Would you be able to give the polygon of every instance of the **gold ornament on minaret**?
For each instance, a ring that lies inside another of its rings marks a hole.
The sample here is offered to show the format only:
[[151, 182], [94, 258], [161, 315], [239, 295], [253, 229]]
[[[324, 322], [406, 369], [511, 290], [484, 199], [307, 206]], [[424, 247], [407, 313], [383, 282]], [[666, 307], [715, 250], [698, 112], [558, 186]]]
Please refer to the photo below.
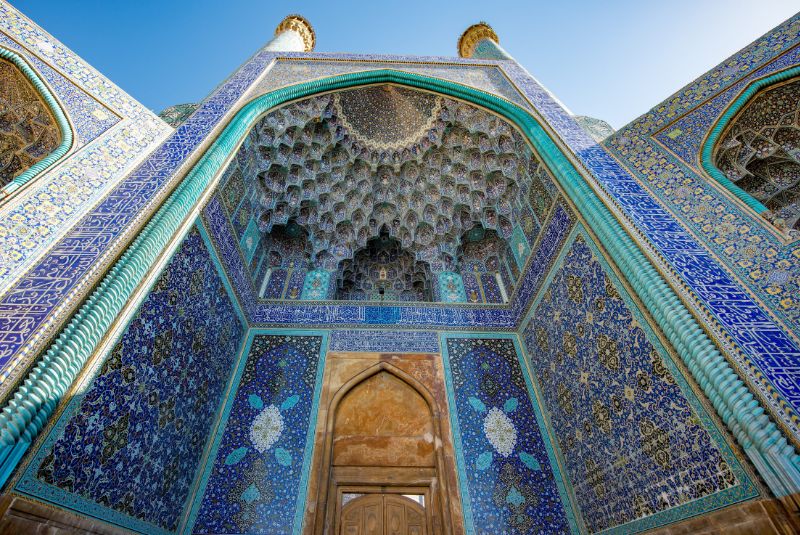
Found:
[[475, 47], [480, 40], [485, 39], [490, 39], [499, 45], [499, 38], [492, 28], [487, 23], [482, 21], [469, 27], [463, 32], [458, 41], [458, 52], [460, 57], [465, 58], [471, 58], [475, 51]]
[[285, 31], [294, 31], [300, 35], [304, 43], [304, 52], [310, 52], [314, 49], [315, 43], [315, 33], [313, 28], [307, 19], [300, 15], [294, 14], [286, 17], [283, 20], [277, 27], [275, 31], [276, 36]]

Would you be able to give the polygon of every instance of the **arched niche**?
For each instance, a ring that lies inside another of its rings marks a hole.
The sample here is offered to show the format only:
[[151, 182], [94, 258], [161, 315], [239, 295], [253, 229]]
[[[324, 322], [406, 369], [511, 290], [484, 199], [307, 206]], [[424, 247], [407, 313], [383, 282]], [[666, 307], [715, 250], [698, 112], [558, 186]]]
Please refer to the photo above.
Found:
[[321, 534], [339, 532], [344, 495], [348, 493], [392, 495], [417, 494], [424, 496], [427, 533], [451, 533], [450, 514], [450, 497], [446, 479], [443, 475], [444, 463], [441, 418], [435, 399], [428, 389], [407, 373], [387, 362], [380, 362], [355, 375], [343, 384], [331, 398], [324, 429], [323, 448], [319, 463], [320, 481], [315, 494], [307, 497], [316, 504], [316, 514], [307, 532]]
[[405, 301], [432, 301], [432, 276], [429, 263], [417, 259], [411, 253], [404, 249], [399, 241], [390, 236], [388, 230], [383, 228], [378, 236], [368, 241], [365, 247], [355, 252], [352, 259], [348, 258], [341, 261], [337, 273], [336, 299], [341, 300]]

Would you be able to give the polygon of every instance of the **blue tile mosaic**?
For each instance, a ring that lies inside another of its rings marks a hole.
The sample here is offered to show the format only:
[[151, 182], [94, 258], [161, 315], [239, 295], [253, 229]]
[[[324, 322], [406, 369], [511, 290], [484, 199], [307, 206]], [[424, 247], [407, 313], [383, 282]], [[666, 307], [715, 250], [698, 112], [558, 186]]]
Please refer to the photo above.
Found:
[[533, 373], [545, 404], [549, 421], [585, 526], [593, 533], [625, 525], [624, 532], [646, 529], [754, 497], [759, 494], [713, 423], [632, 302], [608, 267], [603, 265], [585, 233], [577, 232], [557, 263], [537, 299], [523, 334]]
[[440, 353], [438, 337], [435, 332], [423, 331], [397, 331], [375, 330], [335, 330], [330, 332], [330, 342], [329, 349], [333, 351], [382, 352], [435, 353]]
[[446, 349], [446, 365], [451, 412], [455, 445], [458, 458], [463, 509], [469, 531], [480, 534], [506, 533], [510, 535], [536, 533], [570, 533], [568, 514], [564, 508], [558, 482], [552, 468], [547, 445], [542, 435], [543, 423], [524, 377], [515, 343], [511, 338], [446, 336], [442, 339]]
[[234, 534], [245, 533], [273, 535], [299, 533], [306, 489], [305, 474], [310, 457], [309, 432], [315, 428], [316, 406], [323, 363], [323, 336], [256, 334], [252, 341], [236, 389], [236, 393], [226, 410], [220, 433], [215, 444], [214, 461], [206, 469], [201, 496], [192, 515], [196, 522], [189, 528], [194, 533]]
[[193, 228], [154, 286], [84, 392], [78, 390], [14, 488], [18, 492], [118, 524], [123, 527], [152, 533], [176, 530], [185, 505], [225, 387], [233, 371], [236, 354], [244, 334], [230, 298], [197, 229]]

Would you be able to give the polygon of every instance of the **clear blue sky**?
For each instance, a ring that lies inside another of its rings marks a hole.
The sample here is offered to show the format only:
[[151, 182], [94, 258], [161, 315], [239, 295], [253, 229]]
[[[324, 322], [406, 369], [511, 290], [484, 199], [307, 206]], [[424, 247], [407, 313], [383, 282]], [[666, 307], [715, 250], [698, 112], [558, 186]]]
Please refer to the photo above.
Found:
[[354, 2], [345, 1], [193, 0], [18, 0], [13, 4], [137, 99], [156, 112], [171, 104], [198, 101], [270, 38], [275, 27], [287, 13], [300, 13], [309, 19], [317, 33], [317, 51], [433, 55], [455, 55], [458, 35], [469, 25], [482, 19], [490, 23], [499, 35], [502, 46], [575, 113], [602, 118], [618, 128], [650, 109], [682, 86], [794, 14], [800, 6], [796, 0], [687, 0], [489, 1], [466, 0], [449, 3], [421, 0]]

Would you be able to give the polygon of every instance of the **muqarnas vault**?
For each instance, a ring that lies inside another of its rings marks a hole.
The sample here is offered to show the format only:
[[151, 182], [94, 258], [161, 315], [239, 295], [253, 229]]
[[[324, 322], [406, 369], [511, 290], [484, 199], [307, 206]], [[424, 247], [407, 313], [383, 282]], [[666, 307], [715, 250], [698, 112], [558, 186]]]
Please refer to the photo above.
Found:
[[154, 115], [15, 9], [0, 3], [0, 321], [0, 530], [5, 533], [436, 534], [619, 533], [793, 533], [797, 531], [800, 484], [800, 299], [800, 16], [793, 17], [617, 132], [599, 119], [571, 114], [499, 45], [499, 38], [485, 22], [469, 27], [458, 41], [458, 58], [313, 53], [316, 38], [310, 23], [296, 14], [283, 19], [270, 41], [200, 103], [181, 104]]

